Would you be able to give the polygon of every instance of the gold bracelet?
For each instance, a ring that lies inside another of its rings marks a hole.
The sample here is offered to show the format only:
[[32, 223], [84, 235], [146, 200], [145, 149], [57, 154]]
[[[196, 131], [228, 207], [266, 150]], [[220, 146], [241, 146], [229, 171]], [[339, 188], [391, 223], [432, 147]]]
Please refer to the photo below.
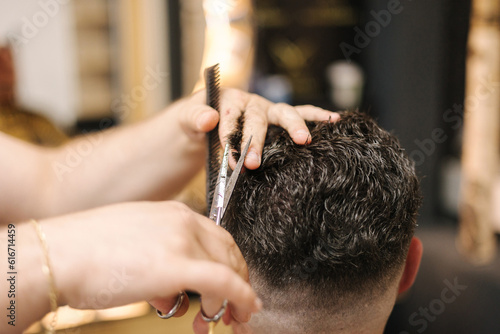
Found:
[[46, 240], [45, 234], [42, 230], [41, 226], [36, 220], [32, 219], [30, 221], [35, 228], [43, 250], [44, 260], [42, 270], [47, 277], [48, 278], [50, 290], [49, 291], [49, 297], [51, 309], [51, 312], [53, 312], [53, 318], [47, 330], [48, 333], [52, 334], [55, 332], [55, 328], [57, 321], [57, 312], [58, 308], [57, 303], [57, 292], [52, 268], [49, 257], [48, 246]]

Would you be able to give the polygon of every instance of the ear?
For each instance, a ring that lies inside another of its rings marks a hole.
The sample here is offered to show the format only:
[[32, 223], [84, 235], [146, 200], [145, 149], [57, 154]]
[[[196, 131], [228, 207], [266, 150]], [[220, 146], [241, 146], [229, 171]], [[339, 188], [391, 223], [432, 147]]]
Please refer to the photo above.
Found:
[[408, 290], [413, 284], [415, 280], [419, 267], [421, 260], [423, 249], [422, 242], [417, 237], [413, 237], [410, 244], [404, 269], [402, 276], [400, 280], [398, 294], [400, 294]]

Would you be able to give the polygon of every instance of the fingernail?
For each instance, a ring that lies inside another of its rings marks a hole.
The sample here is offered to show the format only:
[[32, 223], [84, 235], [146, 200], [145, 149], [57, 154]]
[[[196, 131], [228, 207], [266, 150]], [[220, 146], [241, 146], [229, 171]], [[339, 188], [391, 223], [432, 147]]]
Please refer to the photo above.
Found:
[[338, 113], [334, 112], [333, 111], [329, 117], [329, 122], [332, 123], [333, 123], [340, 119], [340, 115]]
[[308, 131], [302, 129], [295, 132], [295, 134], [296, 142], [301, 143], [307, 143], [308, 140], [310, 135]]
[[252, 151], [249, 151], [247, 155], [245, 160], [249, 161], [252, 160], [258, 164], [260, 165], [260, 157], [255, 151], [251, 150]]

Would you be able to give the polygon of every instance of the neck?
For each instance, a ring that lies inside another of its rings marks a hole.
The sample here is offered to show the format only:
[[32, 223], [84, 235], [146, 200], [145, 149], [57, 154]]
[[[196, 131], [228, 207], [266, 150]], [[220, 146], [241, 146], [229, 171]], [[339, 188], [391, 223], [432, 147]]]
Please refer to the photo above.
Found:
[[[295, 330], [281, 324], [272, 323], [272, 325], [266, 326], [264, 321], [260, 320], [255, 314], [249, 323], [242, 324], [240, 323], [232, 323], [233, 334], [296, 334], [294, 333], [301, 334], [383, 334], [386, 321], [380, 324], [364, 324], [360, 321], [357, 328], [341, 324], [337, 324], [336, 328], [325, 328], [321, 329], [313, 328], [310, 331], [302, 329]], [[360, 327], [364, 325], [364, 328]]]

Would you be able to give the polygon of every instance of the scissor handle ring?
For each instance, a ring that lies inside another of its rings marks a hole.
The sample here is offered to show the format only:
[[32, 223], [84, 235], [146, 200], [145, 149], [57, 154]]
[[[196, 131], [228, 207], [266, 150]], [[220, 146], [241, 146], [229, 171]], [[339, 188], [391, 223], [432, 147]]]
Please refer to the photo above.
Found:
[[177, 300], [175, 304], [172, 308], [168, 313], [164, 314], [160, 311], [157, 308], [156, 312], [159, 317], [163, 319], [168, 319], [174, 316], [179, 310], [183, 303], [185, 296], [184, 292], [180, 291], [182, 292], [179, 292]]
[[201, 315], [203, 320], [208, 323], [209, 322], [216, 322], [220, 320], [224, 314], [227, 308], [228, 302], [227, 298], [223, 303], [220, 309], [217, 314], [212, 317], [208, 317], [203, 310], [202, 306], [201, 309]]

